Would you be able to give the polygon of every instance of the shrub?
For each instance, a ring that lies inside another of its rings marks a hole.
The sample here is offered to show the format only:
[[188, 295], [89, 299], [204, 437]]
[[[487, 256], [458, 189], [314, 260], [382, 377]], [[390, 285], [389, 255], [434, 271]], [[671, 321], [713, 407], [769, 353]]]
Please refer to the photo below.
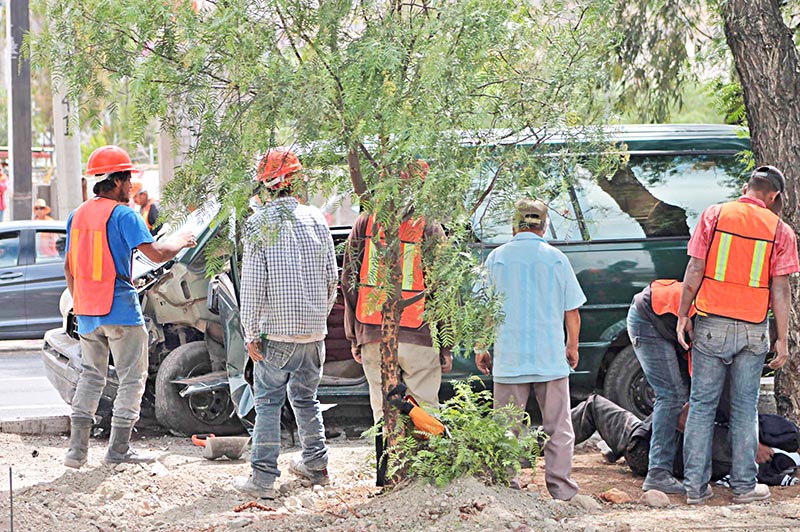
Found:
[[529, 414], [512, 404], [497, 410], [492, 409], [492, 395], [488, 390], [475, 388], [484, 386], [478, 377], [472, 377], [466, 381], [453, 382], [454, 396], [443, 404], [441, 410], [434, 413], [444, 424], [449, 431], [441, 436], [430, 436], [409, 428], [396, 447], [389, 450], [389, 474], [394, 477], [397, 472], [405, 472], [407, 478], [429, 482], [442, 486], [459, 477], [473, 476], [489, 484], [509, 485], [510, 481], [520, 470], [520, 459], [525, 458], [534, 466], [540, 449], [547, 437], [540, 429], [532, 429]]

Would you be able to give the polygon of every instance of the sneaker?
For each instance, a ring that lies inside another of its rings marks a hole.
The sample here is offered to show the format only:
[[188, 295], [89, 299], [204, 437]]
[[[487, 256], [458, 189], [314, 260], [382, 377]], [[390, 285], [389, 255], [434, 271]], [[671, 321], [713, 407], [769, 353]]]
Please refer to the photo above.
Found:
[[770, 491], [768, 486], [764, 484], [756, 484], [756, 486], [749, 492], [742, 494], [734, 494], [732, 498], [734, 503], [741, 504], [753, 502], [767, 499], [771, 496]]
[[323, 486], [328, 485], [330, 481], [327, 468], [320, 470], [313, 470], [308, 468], [301, 460], [296, 458], [291, 460], [289, 467], [289, 469], [292, 473], [308, 482], [312, 485], [318, 485]]
[[268, 486], [263, 486], [258, 484], [250, 477], [245, 477], [235, 477], [232, 482], [232, 487], [238, 492], [257, 499], [264, 499], [273, 500], [275, 497], [275, 492], [271, 484]]
[[685, 488], [681, 482], [674, 478], [675, 477], [667, 472], [663, 472], [663, 474], [657, 474], [649, 471], [642, 485], [642, 491], [658, 490], [666, 494], [685, 494], [686, 492]]
[[692, 505], [701, 505], [705, 503], [709, 499], [713, 496], [713, 491], [710, 485], [706, 485], [704, 492], [700, 495], [696, 497], [689, 495], [687, 497], [687, 504]]

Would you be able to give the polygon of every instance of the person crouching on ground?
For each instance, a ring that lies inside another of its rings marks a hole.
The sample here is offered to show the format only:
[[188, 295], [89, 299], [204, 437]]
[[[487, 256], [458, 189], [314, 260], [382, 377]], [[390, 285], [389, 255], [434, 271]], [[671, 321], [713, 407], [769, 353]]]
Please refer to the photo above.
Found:
[[487, 285], [502, 298], [504, 319], [498, 328], [494, 349], [494, 361], [484, 346], [475, 346], [477, 368], [486, 375], [493, 374], [495, 409], [513, 403], [524, 410], [532, 388], [542, 413], [544, 430], [550, 437], [544, 448], [546, 486], [554, 499], [569, 500], [578, 494], [578, 485], [571, 477], [574, 436], [570, 412], [569, 374], [579, 363], [578, 344], [580, 325], [579, 308], [586, 300], [569, 261], [561, 251], [547, 243], [543, 237], [548, 224], [547, 207], [541, 200], [521, 199], [515, 203], [513, 239], [490, 253], [484, 264], [488, 274]]
[[290, 471], [307, 482], [320, 485], [328, 484], [328, 450], [317, 392], [325, 359], [326, 320], [335, 301], [338, 277], [334, 245], [330, 231], [320, 210], [300, 203], [295, 196], [301, 189], [301, 163], [293, 152], [285, 148], [271, 148], [259, 163], [256, 176], [271, 198], [248, 219], [242, 266], [241, 317], [248, 353], [254, 364], [253, 378], [256, 416], [251, 453], [251, 476], [234, 478], [232, 487], [248, 496], [267, 499], [275, 498], [274, 481], [281, 474], [277, 464], [281, 438], [280, 414], [287, 394], [296, 419], [302, 448], [302, 457], [291, 462]]

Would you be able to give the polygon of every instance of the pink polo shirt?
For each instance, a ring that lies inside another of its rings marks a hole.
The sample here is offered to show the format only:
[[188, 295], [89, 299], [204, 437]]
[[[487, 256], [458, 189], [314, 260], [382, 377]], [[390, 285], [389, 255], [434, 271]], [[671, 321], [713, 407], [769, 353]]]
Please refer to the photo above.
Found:
[[[798, 259], [798, 250], [795, 232], [781, 219], [777, 227], [774, 246], [770, 264], [770, 278], [800, 272], [800, 259]], [[718, 219], [722, 204], [717, 204], [709, 207], [703, 212], [688, 245], [688, 254], [692, 257], [705, 260], [708, 254], [708, 249], [712, 240], [715, 227]], [[765, 203], [757, 198], [742, 196], [738, 201], [757, 205], [766, 208]]]

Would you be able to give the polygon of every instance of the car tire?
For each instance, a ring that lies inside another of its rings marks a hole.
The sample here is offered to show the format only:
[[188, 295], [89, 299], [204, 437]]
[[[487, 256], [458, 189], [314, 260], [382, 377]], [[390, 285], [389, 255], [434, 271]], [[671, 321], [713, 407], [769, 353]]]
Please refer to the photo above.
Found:
[[611, 362], [606, 373], [603, 388], [606, 397], [621, 407], [633, 413], [642, 420], [652, 412], [655, 397], [654, 392], [648, 383], [640, 364], [636, 356], [632, 345], [628, 345], [616, 354]]
[[183, 385], [173, 384], [172, 380], [205, 374], [211, 371], [211, 364], [207, 348], [204, 341], [197, 341], [182, 345], [172, 351], [161, 363], [156, 379], [155, 396], [155, 406], [156, 418], [160, 424], [174, 432], [187, 436], [202, 433], [213, 433], [217, 436], [244, 433], [244, 428], [237, 416], [229, 417], [234, 408], [227, 389], [192, 396], [185, 398], [178, 395]]

